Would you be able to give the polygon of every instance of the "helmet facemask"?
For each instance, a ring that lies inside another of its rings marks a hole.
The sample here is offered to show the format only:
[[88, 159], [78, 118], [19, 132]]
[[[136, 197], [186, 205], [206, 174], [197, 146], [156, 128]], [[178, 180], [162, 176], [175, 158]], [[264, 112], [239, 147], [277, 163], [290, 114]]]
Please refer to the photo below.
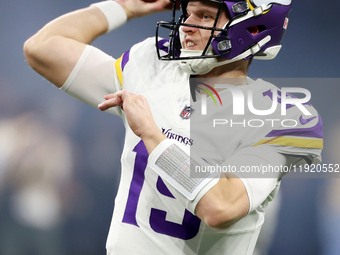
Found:
[[[186, 7], [189, 1], [173, 0], [172, 19], [170, 22], [163, 21], [157, 22], [156, 37], [157, 42], [159, 42], [159, 32], [161, 28], [169, 29], [169, 42], [164, 48], [164, 45], [156, 44], [157, 48], [158, 57], [162, 60], [182, 60], [195, 59], [214, 58], [221, 57], [229, 52], [225, 51], [217, 54], [213, 52], [211, 45], [212, 39], [217, 38], [225, 43], [220, 43], [221, 47], [224, 45], [226, 51], [229, 45], [229, 41], [226, 35], [226, 30], [227, 24], [222, 28], [217, 28], [216, 26], [220, 15], [223, 15], [222, 9], [225, 7], [223, 1], [215, 0], [205, 0], [208, 2], [216, 3], [218, 8], [216, 18], [212, 27], [208, 27], [191, 24], [185, 24], [187, 12], [186, 11]], [[184, 32], [182, 31], [182, 27], [191, 27], [206, 30], [210, 30], [211, 34], [205, 47], [203, 51], [196, 51], [195, 53], [191, 50], [183, 50], [186, 51], [191, 51], [192, 53], [185, 54], [181, 54], [182, 48], [182, 44], [184, 40]], [[181, 1], [181, 5], [182, 13], [176, 22], [176, 11], [177, 1]], [[163, 53], [159, 52], [163, 49]], [[166, 46], [168, 50], [165, 50]], [[216, 31], [218, 32], [216, 35]]]
[[[218, 9], [215, 21], [212, 27], [206, 27], [190, 24], [184, 24], [187, 15], [186, 8], [189, 1], [178, 0], [174, 0], [174, 6], [172, 10], [172, 20], [169, 22], [162, 21], [157, 23], [156, 38], [156, 46], [159, 59], [164, 60], [180, 60], [180, 66], [187, 66], [185, 71], [191, 74], [204, 74], [216, 67], [244, 59], [249, 59], [253, 57], [256, 59], [272, 59], [277, 55], [281, 48], [281, 41], [286, 30], [288, 21], [288, 15], [291, 9], [291, 0], [278, 0], [268, 3], [269, 0], [245, 0], [241, 1], [229, 0], [203, 0], [209, 2], [214, 3]], [[181, 28], [186, 26], [212, 31], [203, 51], [198, 51], [182, 50], [182, 33]], [[216, 27], [220, 15], [224, 15], [228, 13], [229, 21], [221, 28]], [[159, 35], [160, 28], [170, 29], [169, 40], [160, 40]], [[177, 10], [176, 12], [177, 1], [181, 1], [181, 14], [179, 18], [176, 18]], [[250, 31], [253, 26], [259, 28], [259, 33], [254, 35]], [[256, 6], [254, 2], [262, 5]]]

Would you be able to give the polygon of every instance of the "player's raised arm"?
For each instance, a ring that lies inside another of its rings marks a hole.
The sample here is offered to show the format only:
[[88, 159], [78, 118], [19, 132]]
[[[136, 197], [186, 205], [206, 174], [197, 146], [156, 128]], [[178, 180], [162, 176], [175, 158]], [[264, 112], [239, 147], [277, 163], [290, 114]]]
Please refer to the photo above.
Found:
[[83, 52], [87, 44], [90, 44], [95, 38], [112, 30], [125, 23], [126, 20], [147, 15], [164, 10], [170, 4], [169, 0], [158, 0], [151, 2], [147, 2], [140, 0], [120, 0], [116, 1], [108, 1], [63, 15], [48, 23], [34, 35], [24, 43], [24, 51], [28, 64], [36, 71], [58, 87], [62, 86], [70, 74]]
[[60, 88], [67, 79], [73, 68], [76, 64], [87, 44], [91, 42], [97, 37], [105, 33], [108, 27], [105, 17], [99, 9], [94, 7], [87, 8], [78, 10], [59, 17], [46, 25], [28, 40], [24, 43], [24, 52], [28, 63], [34, 70]]

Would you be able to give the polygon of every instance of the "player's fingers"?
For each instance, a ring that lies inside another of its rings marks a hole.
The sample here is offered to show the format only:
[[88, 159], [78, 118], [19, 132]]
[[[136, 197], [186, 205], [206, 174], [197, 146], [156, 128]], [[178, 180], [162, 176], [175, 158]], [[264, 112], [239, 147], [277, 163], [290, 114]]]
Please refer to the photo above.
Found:
[[[171, 10], [173, 7], [173, 3], [169, 0], [162, 0], [163, 8], [165, 10]], [[179, 1], [177, 1], [176, 8], [176, 9], [180, 9], [178, 8], [177, 7], [178, 5], [179, 7]]]
[[137, 107], [139, 110], [146, 107], [144, 106], [147, 105], [147, 101], [145, 97], [141, 95], [137, 95], [129, 92], [127, 90], [123, 90], [116, 93], [116, 97], [115, 97], [118, 103], [117, 104], [121, 105], [121, 107], [127, 110], [131, 110]]
[[167, 10], [172, 8], [172, 4], [170, 0], [158, 0], [154, 1], [151, 1], [148, 3], [150, 7], [150, 9], [159, 10], [157, 11], [163, 10]]
[[115, 92], [116, 98], [115, 96], [116, 102], [116, 104], [121, 106], [122, 110], [126, 109], [124, 108], [129, 108], [132, 104], [132, 97], [135, 96], [135, 95], [131, 93], [126, 90], [123, 90], [116, 93]]
[[116, 97], [116, 93], [112, 93], [107, 95], [106, 95], [103, 97], [107, 100], [112, 99]]
[[98, 105], [98, 108], [102, 111], [104, 111], [112, 107], [120, 106], [122, 105], [122, 101], [119, 97], [116, 97], [109, 99], [105, 101]]
[[127, 90], [123, 90], [116, 93], [117, 100], [121, 100], [123, 104], [130, 104], [132, 100], [132, 97], [136, 96], [134, 94], [127, 91]]
[[106, 101], [105, 101], [98, 105], [98, 108], [102, 111], [104, 111], [110, 108], [111, 107], [113, 107], [117, 105], [112, 101], [108, 100]]

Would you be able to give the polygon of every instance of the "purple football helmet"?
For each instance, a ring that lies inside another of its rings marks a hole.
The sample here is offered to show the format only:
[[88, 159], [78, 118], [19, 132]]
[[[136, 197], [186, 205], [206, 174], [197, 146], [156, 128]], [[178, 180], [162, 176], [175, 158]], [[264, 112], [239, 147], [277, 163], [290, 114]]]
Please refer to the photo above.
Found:
[[[161, 21], [157, 23], [156, 38], [156, 43], [159, 60], [167, 60], [196, 59], [221, 57], [230, 60], [248, 59], [252, 57], [256, 59], [273, 59], [277, 55], [281, 48], [281, 41], [287, 28], [288, 22], [288, 16], [292, 7], [292, 0], [208, 0], [203, 0], [218, 4], [218, 10], [216, 19], [213, 27], [203, 27], [195, 25], [185, 24], [186, 16], [186, 8], [189, 0], [173, 0], [174, 4], [172, 12], [172, 21], [168, 22]], [[205, 48], [201, 54], [194, 56], [181, 56], [181, 42], [180, 35], [182, 26], [189, 26], [198, 28], [211, 30], [211, 35]], [[225, 6], [229, 14], [229, 20], [221, 30], [215, 27], [219, 16]], [[169, 40], [159, 39], [159, 28], [170, 29]], [[181, 15], [176, 22], [176, 7], [178, 1], [180, 1], [181, 11]], [[257, 25], [259, 33], [253, 35], [249, 29]], [[214, 31], [219, 31], [216, 36]]]

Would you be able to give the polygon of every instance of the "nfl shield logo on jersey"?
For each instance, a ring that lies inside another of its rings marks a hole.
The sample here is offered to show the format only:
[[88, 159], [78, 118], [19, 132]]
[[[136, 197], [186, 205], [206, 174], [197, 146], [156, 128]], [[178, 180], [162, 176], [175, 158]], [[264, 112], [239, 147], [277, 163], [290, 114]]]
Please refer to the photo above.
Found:
[[185, 106], [181, 113], [180, 112], [180, 116], [184, 119], [189, 119], [191, 114], [193, 113], [194, 109], [193, 109], [189, 106]]

